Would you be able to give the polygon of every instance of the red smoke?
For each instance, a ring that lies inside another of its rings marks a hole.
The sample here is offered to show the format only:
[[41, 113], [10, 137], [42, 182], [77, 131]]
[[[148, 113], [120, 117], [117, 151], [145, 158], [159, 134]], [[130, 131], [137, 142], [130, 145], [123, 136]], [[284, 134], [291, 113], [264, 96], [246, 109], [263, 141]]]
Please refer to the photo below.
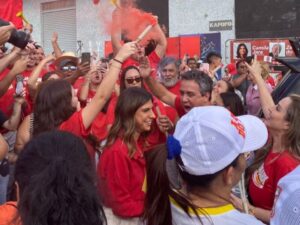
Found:
[[[139, 9], [135, 8], [135, 0], [122, 0], [117, 3], [118, 7], [114, 10], [113, 15], [108, 15], [109, 11], [107, 7], [103, 1], [100, 6], [100, 11], [99, 15], [107, 33], [114, 31], [122, 31], [126, 38], [130, 40], [135, 40], [144, 30], [148, 25], [157, 25], [157, 17], [151, 14], [152, 13], [147, 13]], [[144, 38], [140, 43], [144, 44], [151, 39], [155, 39], [156, 34], [152, 29]]]

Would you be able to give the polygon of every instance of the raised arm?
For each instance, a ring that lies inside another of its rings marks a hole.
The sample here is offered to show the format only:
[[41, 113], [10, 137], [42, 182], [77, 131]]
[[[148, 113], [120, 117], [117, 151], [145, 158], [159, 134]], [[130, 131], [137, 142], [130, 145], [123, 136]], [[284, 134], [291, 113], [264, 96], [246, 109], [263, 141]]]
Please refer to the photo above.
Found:
[[174, 107], [175, 105], [175, 103], [176, 95], [169, 91], [161, 84], [158, 81], [154, 80], [152, 76], [150, 76], [152, 70], [150, 66], [150, 64], [147, 58], [145, 57], [143, 57], [140, 61], [140, 67], [139, 65], [140, 73], [141, 75], [153, 94], [162, 101], [167, 104]]
[[114, 88], [116, 82], [119, 76], [122, 64], [121, 63], [125, 60], [131, 55], [137, 52], [137, 47], [135, 42], [130, 42], [125, 44], [124, 44], [120, 50], [117, 54], [115, 58], [111, 63], [108, 72], [101, 83], [98, 87], [95, 95], [89, 104], [82, 110], [82, 114], [83, 122], [86, 128], [88, 128], [109, 99]]
[[[23, 96], [16, 96], [14, 101], [13, 112], [12, 114], [8, 120], [4, 122], [3, 127], [7, 129], [8, 130], [14, 131], [17, 130], [20, 122], [22, 109], [22, 105], [24, 104], [25, 100]], [[24, 93], [23, 94], [24, 96]]]
[[0, 73], [6, 68], [18, 57], [21, 50], [21, 49], [15, 47], [11, 53], [3, 57], [0, 61]]
[[37, 89], [37, 83], [39, 76], [43, 69], [46, 64], [54, 60], [56, 58], [52, 55], [49, 55], [40, 62], [35, 68], [31, 74], [27, 82], [28, 86], [31, 96], [34, 96], [32, 95]]
[[79, 92], [79, 100], [82, 102], [86, 102], [87, 98], [88, 98], [89, 88], [91, 80], [91, 76], [94, 72], [95, 74], [96, 68], [94, 67], [92, 67], [90, 71], [85, 75], [84, 80], [84, 81], [81, 86]]
[[54, 53], [56, 58], [60, 57], [62, 55], [62, 51], [59, 46], [58, 41], [58, 35], [55, 31], [52, 36], [52, 37], [51, 41]]
[[156, 24], [153, 28], [153, 29], [156, 34], [155, 38], [156, 36], [155, 42], [156, 40], [157, 45], [155, 49], [156, 54], [161, 58], [162, 58], [166, 55], [165, 54], [167, 47], [167, 40], [164, 33], [163, 32], [159, 24]]
[[5, 94], [11, 84], [17, 75], [21, 73], [26, 70], [27, 65], [28, 61], [28, 56], [24, 57], [22, 57], [22, 58], [16, 61], [13, 67], [10, 71], [0, 82], [0, 97]]
[[275, 104], [271, 95], [261, 75], [262, 70], [261, 67], [260, 63], [255, 59], [251, 67], [247, 62], [246, 64], [249, 70], [249, 72], [253, 74], [255, 80], [259, 90], [260, 98], [261, 103], [263, 112], [265, 117], [267, 118], [269, 117], [270, 109], [275, 107]]
[[11, 24], [6, 26], [1, 26], [0, 29], [0, 45], [1, 45], [7, 42], [9, 39], [11, 35], [12, 30], [16, 28]]

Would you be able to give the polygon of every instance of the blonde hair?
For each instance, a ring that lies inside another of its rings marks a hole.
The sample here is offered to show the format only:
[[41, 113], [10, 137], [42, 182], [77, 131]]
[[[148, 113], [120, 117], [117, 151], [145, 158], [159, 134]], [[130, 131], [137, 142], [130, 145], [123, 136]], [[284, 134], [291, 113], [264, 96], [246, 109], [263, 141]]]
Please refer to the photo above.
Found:
[[268, 63], [264, 62], [260, 62], [261, 68], [262, 70], [261, 75], [264, 80], [265, 80], [270, 76], [269, 72], [270, 74], [270, 68]]

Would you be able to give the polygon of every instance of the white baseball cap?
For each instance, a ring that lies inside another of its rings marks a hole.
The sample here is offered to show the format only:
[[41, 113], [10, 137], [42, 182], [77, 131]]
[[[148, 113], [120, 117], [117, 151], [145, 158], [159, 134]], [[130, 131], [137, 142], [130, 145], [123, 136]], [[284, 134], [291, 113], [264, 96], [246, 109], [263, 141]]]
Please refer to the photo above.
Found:
[[181, 153], [180, 155], [183, 162], [183, 169], [190, 174], [199, 176], [204, 175], [213, 174], [223, 169], [231, 163], [242, 153], [256, 150], [260, 148], [266, 143], [268, 135], [267, 129], [263, 122], [258, 118], [254, 116], [248, 115], [236, 117], [228, 110], [226, 108], [217, 106], [203, 106], [199, 107], [195, 107], [191, 110], [179, 120], [176, 126], [174, 137], [180, 142], [181, 148]]
[[288, 174], [279, 180], [277, 187], [277, 189], [271, 219], [271, 225], [299, 225], [300, 223], [300, 167], [299, 165], [298, 167]]

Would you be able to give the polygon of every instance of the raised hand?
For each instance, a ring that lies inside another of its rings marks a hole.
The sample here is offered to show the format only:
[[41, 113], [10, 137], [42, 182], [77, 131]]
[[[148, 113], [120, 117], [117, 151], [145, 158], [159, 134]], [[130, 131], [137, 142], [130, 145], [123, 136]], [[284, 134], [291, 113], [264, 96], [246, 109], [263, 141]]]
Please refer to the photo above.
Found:
[[13, 73], [16, 74], [16, 75], [21, 73], [25, 71], [27, 67], [27, 64], [29, 60], [29, 57], [27, 56], [23, 56], [25, 57], [22, 57], [14, 63], [14, 65], [12, 69]]
[[0, 45], [4, 44], [5, 43], [9, 40], [12, 30], [16, 28], [11, 24], [9, 25], [0, 27]]
[[136, 51], [138, 51], [136, 42], [129, 42], [125, 44], [121, 47], [121, 48], [117, 54], [115, 58], [116, 59], [122, 62], [124, 61], [132, 55], [133, 54], [138, 52]]
[[58, 33], [57, 32], [53, 32], [53, 34], [51, 40], [52, 43], [57, 43], [58, 39]]
[[150, 66], [150, 63], [147, 57], [143, 56], [145, 57], [141, 57], [139, 61], [140, 65], [139, 64], [140, 75], [144, 78], [148, 77], [149, 76], [150, 76], [152, 69]]

